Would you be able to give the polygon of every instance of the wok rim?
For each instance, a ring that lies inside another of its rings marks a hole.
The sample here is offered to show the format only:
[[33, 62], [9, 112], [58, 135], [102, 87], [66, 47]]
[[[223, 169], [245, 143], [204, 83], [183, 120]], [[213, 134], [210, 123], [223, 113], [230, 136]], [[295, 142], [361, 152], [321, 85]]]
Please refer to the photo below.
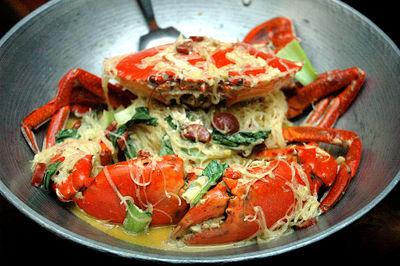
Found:
[[[73, 232], [55, 223], [41, 215], [22, 201], [13, 193], [8, 188], [0, 178], [0, 193], [6, 199], [23, 214], [47, 230], [57, 235], [62, 238], [87, 247], [93, 250], [99, 251], [127, 258], [137, 259], [146, 261], [174, 263], [220, 263], [244, 261], [254, 259], [262, 259], [268, 257], [274, 256], [298, 249], [321, 240], [342, 229], [362, 217], [373, 208], [389, 194], [400, 180], [400, 169], [390, 183], [372, 200], [352, 215], [331, 227], [307, 237], [277, 247], [240, 254], [221, 255], [204, 257], [188, 256], [187, 255], [179, 256], [149, 253], [121, 248], [94, 240], [88, 238]], [[44, 4], [23, 18], [12, 27], [0, 40], [0, 48], [10, 40], [24, 25], [37, 18], [46, 10], [62, 2], [64, 0], [53, 0]], [[396, 53], [400, 58], [400, 50], [387, 34], [369, 19], [355, 9], [343, 2], [336, 0], [331, 0], [334, 4], [339, 5], [346, 9], [353, 14], [357, 16], [380, 34]], [[186, 253], [190, 255], [195, 253]]]

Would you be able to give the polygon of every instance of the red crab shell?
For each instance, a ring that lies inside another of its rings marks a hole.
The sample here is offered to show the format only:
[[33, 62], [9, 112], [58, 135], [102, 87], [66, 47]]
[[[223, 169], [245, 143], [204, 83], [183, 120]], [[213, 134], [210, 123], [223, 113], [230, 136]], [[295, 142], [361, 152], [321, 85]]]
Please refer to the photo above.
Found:
[[261, 51], [251, 44], [241, 43], [224, 43], [204, 37], [190, 39], [178, 39], [175, 43], [151, 48], [137, 53], [107, 58], [104, 63], [105, 75], [113, 78], [127, 89], [136, 94], [150, 96], [168, 104], [173, 100], [193, 106], [202, 106], [206, 103], [216, 104], [224, 99], [229, 105], [256, 97], [266, 95], [290, 84], [294, 76], [302, 67], [302, 62], [294, 62], [281, 59], [265, 49]]
[[160, 158], [159, 160], [149, 159], [140, 159], [130, 160], [118, 163], [105, 167], [94, 179], [93, 183], [84, 190], [81, 197], [75, 197], [74, 200], [78, 205], [82, 209], [87, 213], [99, 219], [121, 224], [124, 220], [126, 216], [126, 208], [121, 197], [129, 197], [140, 209], [150, 209], [153, 213], [151, 225], [165, 225], [177, 223], [185, 213], [188, 207], [185, 201], [178, 196], [179, 191], [184, 184], [183, 161], [175, 155], [169, 155]]

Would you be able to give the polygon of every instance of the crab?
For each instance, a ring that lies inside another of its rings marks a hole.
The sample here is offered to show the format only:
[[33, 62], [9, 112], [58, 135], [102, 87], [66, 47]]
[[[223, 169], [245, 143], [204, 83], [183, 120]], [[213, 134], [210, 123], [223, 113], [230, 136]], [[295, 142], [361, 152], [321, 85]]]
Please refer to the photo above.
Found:
[[43, 144], [43, 148], [49, 148], [55, 144], [55, 135], [59, 130], [63, 129], [70, 113], [73, 112], [76, 116], [80, 116], [90, 110], [102, 105], [110, 105], [115, 108], [119, 106], [128, 106], [131, 100], [135, 99], [136, 96], [123, 90], [121, 86], [113, 84], [107, 84], [107, 93], [104, 91], [101, 78], [82, 69], [71, 69], [59, 82], [58, 87], [58, 92], [55, 98], [51, 100], [46, 104], [34, 110], [24, 118], [21, 124], [21, 131], [23, 135], [33, 152], [37, 153], [41, 150], [38, 145], [33, 131], [37, 129], [51, 119], [45, 140]]
[[[51, 186], [61, 201], [73, 201], [87, 213], [96, 218], [122, 224], [128, 215], [128, 202], [134, 202], [140, 209], [152, 212], [151, 225], [164, 225], [177, 224], [172, 235], [188, 244], [217, 244], [235, 242], [261, 235], [264, 229], [273, 229], [282, 222], [288, 222], [288, 217], [303, 205], [293, 191], [292, 186], [302, 186], [310, 196], [317, 198], [322, 188], [327, 191], [319, 206], [324, 213], [336, 204], [345, 192], [359, 165], [361, 154], [361, 141], [356, 133], [331, 128], [356, 97], [365, 80], [365, 72], [357, 67], [323, 73], [314, 81], [304, 86], [295, 81], [296, 74], [302, 69], [304, 62], [284, 60], [276, 55], [292, 40], [300, 40], [295, 36], [293, 24], [289, 19], [281, 17], [266, 22], [256, 27], [245, 37], [244, 42], [228, 43], [201, 36], [181, 37], [174, 43], [151, 48], [140, 52], [107, 58], [104, 62], [103, 79], [82, 69], [71, 69], [60, 81], [58, 95], [45, 105], [34, 110], [22, 122], [21, 131], [34, 153], [40, 152], [33, 131], [51, 119], [44, 143], [44, 150], [56, 146], [56, 135], [65, 125], [71, 111], [78, 117], [92, 108], [128, 106], [137, 96], [153, 98], [167, 105], [180, 104], [188, 108], [206, 108], [218, 104], [229, 106], [283, 90], [287, 96], [288, 111], [286, 115], [290, 119], [299, 116], [310, 106], [315, 107], [302, 126], [283, 128], [282, 133], [287, 142], [297, 143], [282, 149], [257, 151], [256, 158], [264, 163], [249, 166], [245, 173], [258, 177], [244, 181], [242, 173], [230, 166], [216, 185], [203, 196], [200, 203], [190, 206], [182, 196], [186, 187], [195, 179], [193, 175], [184, 175], [181, 158], [173, 154], [161, 157], [153, 157], [143, 152], [138, 159], [131, 159], [113, 164], [110, 147], [105, 142], [99, 142], [97, 155], [85, 154], [74, 165], [66, 179], [60, 182], [53, 182]], [[43, 181], [51, 164], [64, 162], [64, 154], [58, 154], [48, 164], [38, 163], [35, 168], [31, 184], [35, 186], [43, 186]], [[348, 148], [347, 156], [338, 163], [330, 154], [317, 146], [318, 141]], [[296, 223], [297, 229], [315, 224], [315, 215]], [[104, 168], [95, 175], [91, 175], [94, 160], [99, 160]], [[127, 149], [125, 136], [117, 136], [117, 144], [121, 150]], [[216, 226], [204, 230], [204, 221], [217, 219]], [[111, 133], [118, 125], [112, 122], [106, 130]], [[200, 231], [192, 230], [197, 224], [201, 227]]]
[[[288, 221], [295, 212], [296, 208], [303, 209], [305, 205], [295, 195], [295, 187], [300, 187], [302, 191], [307, 191], [308, 195], [316, 197], [321, 188], [329, 188], [329, 192], [324, 197], [319, 206], [322, 211], [326, 212], [336, 204], [345, 192], [359, 165], [361, 153], [361, 142], [357, 134], [344, 130], [314, 127], [292, 127], [283, 129], [285, 139], [290, 142], [322, 142], [342, 146], [348, 149], [344, 162], [339, 165], [331, 155], [314, 143], [303, 145], [292, 145], [282, 149], [274, 150], [268, 150], [258, 153], [257, 157], [268, 162], [248, 167], [245, 172], [257, 175], [251, 179], [242, 179], [242, 173], [229, 168], [220, 182], [202, 198], [202, 202], [191, 208], [174, 229], [172, 234], [174, 238], [181, 239], [188, 245], [224, 244], [246, 240], [259, 236], [267, 229], [275, 229]], [[298, 229], [308, 227], [316, 223], [315, 215], [295, 223]]]
[[252, 45], [244, 43], [230, 43], [222, 42], [206, 37], [193, 36], [188, 39], [179, 38], [175, 43], [151, 48], [137, 53], [113, 57], [106, 59], [104, 65], [105, 76], [113, 79], [135, 94], [150, 96], [166, 104], [170, 104], [174, 102], [192, 107], [208, 108], [211, 104], [217, 104], [225, 100], [227, 106], [259, 96], [275, 92], [290, 84], [294, 76], [302, 67], [302, 62], [293, 62], [276, 57], [272, 52], [265, 52], [257, 49]]

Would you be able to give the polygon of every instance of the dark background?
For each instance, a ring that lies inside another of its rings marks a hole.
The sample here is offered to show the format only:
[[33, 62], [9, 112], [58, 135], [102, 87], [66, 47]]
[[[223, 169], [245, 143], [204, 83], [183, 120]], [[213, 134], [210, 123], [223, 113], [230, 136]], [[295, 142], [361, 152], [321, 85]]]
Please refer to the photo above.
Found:
[[[348, 262], [390, 262], [397, 264], [400, 252], [400, 189], [398, 185], [391, 191], [387, 197], [363, 217], [336, 233], [318, 242], [285, 254], [261, 260], [258, 262], [267, 263], [304, 262], [308, 264], [324, 264], [328, 262], [342, 264]], [[122, 265], [137, 263], [137, 261], [120, 258], [93, 250], [64, 239], [48, 231], [26, 217], [5, 199], [0, 194], [0, 257], [4, 262], [7, 257], [14, 263], [23, 261], [49, 263], [80, 263], [87, 259], [97, 263], [101, 262]], [[377, 25], [399, 46], [399, 23], [396, 16], [398, 11], [395, 1], [342, 1], [353, 7]], [[0, 38], [22, 18], [47, 1], [44, 0], [0, 0]]]

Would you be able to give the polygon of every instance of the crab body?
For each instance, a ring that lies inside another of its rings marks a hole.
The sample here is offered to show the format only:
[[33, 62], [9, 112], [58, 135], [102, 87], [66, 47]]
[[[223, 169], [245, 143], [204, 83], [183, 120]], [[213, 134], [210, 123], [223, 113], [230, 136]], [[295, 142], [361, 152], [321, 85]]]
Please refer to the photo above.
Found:
[[188, 39], [178, 39], [175, 43], [148, 49], [138, 53], [114, 57], [105, 60], [104, 67], [107, 76], [112, 77], [125, 87], [134, 93], [153, 97], [169, 105], [173, 101], [195, 107], [207, 107], [225, 100], [228, 106], [237, 102], [272, 93], [290, 84], [294, 76], [301, 68], [303, 62], [293, 62], [278, 58], [274, 54], [259, 50], [250, 44], [240, 43], [225, 43], [204, 37]]

